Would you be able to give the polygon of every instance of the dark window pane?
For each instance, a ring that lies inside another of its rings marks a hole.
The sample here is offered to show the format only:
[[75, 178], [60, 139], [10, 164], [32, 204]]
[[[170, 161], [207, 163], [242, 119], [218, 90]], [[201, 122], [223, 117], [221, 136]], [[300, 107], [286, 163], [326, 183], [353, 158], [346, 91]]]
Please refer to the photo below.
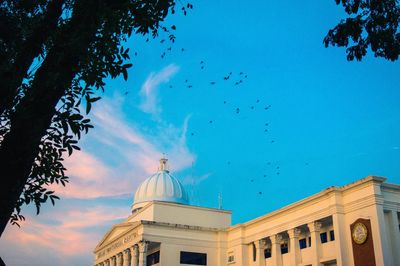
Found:
[[300, 239], [299, 242], [300, 249], [303, 249], [307, 247], [306, 239], [304, 238], [302, 239]]
[[268, 248], [264, 250], [264, 257], [266, 258], [270, 258], [271, 256], [271, 250], [272, 249]]
[[285, 242], [285, 244], [281, 244], [281, 254], [285, 254], [288, 253], [288, 246]]
[[308, 245], [310, 248], [312, 243], [311, 242], [311, 237], [308, 238], [309, 245]]
[[257, 261], [256, 260], [256, 248], [254, 242], [252, 246], [253, 248], [253, 262]]
[[160, 252], [158, 251], [156, 252], [151, 254], [147, 256], [147, 259], [146, 266], [149, 266], [159, 263], [160, 256]]
[[331, 230], [330, 233], [330, 241], [334, 241], [335, 239], [334, 230]]
[[182, 264], [201, 265], [207, 265], [207, 255], [206, 253], [202, 253], [190, 252], [181, 251], [180, 254], [180, 263]]
[[327, 237], [327, 233], [325, 232], [324, 232], [320, 234], [321, 243], [326, 243], [328, 241]]

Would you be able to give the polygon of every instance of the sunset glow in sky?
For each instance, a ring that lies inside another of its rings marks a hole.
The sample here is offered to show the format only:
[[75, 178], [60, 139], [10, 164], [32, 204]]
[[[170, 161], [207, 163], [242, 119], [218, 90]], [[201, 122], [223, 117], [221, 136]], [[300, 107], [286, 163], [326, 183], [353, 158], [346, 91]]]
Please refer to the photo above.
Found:
[[27, 220], [21, 227], [8, 226], [0, 242], [0, 254], [7, 265], [91, 265], [95, 246], [112, 225], [128, 217], [136, 188], [145, 179], [157, 170], [159, 159], [166, 153], [172, 174], [182, 182], [189, 193], [192, 204], [209, 207], [218, 207], [218, 193], [222, 195], [224, 209], [233, 210], [233, 223], [240, 223], [277, 209], [318, 192], [332, 185], [344, 185], [369, 175], [385, 176], [389, 183], [400, 183], [400, 64], [375, 58], [370, 54], [361, 62], [346, 62], [345, 49], [332, 47], [325, 49], [322, 42], [325, 34], [345, 16], [334, 1], [247, 1], [235, 2], [222, 0], [193, 2], [194, 8], [187, 16], [177, 15], [169, 18], [168, 23], [177, 25], [177, 40], [169, 52], [169, 41], [159, 43], [165, 36], [147, 43], [143, 37], [133, 37], [124, 47], [130, 47], [133, 66], [130, 70], [128, 83], [121, 79], [108, 81], [103, 99], [94, 106], [91, 116], [95, 127], [81, 142], [82, 151], [74, 153], [66, 162], [71, 183], [64, 188], [54, 187], [61, 200], [53, 207], [46, 203], [38, 217], [31, 205], [23, 210]]

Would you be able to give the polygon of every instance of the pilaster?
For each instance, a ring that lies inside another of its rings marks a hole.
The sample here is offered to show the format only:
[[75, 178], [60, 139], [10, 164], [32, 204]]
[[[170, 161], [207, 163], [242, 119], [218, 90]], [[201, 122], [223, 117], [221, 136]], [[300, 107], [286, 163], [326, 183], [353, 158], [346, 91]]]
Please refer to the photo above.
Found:
[[289, 236], [290, 241], [289, 243], [290, 261], [290, 265], [292, 265], [297, 266], [300, 262], [300, 253], [299, 240], [299, 236], [301, 232], [300, 229], [296, 228], [292, 228], [294, 229], [289, 229], [287, 232]]
[[110, 258], [111, 266], [116, 266], [116, 256], [114, 256]]
[[146, 266], [146, 259], [147, 259], [146, 255], [148, 247], [148, 242], [143, 240], [138, 243], [139, 253], [139, 266]]
[[392, 240], [392, 247], [393, 261], [393, 265], [400, 265], [400, 255], [398, 251], [400, 251], [400, 241], [399, 222], [397, 212], [398, 211], [391, 210], [389, 214], [389, 221], [390, 229]]
[[282, 266], [281, 246], [282, 242], [282, 236], [279, 234], [274, 235], [270, 236], [271, 244], [271, 258], [274, 266]]
[[130, 266], [138, 266], [138, 260], [139, 254], [138, 249], [138, 245], [135, 245], [130, 248], [131, 259], [130, 262]]
[[131, 250], [127, 249], [125, 251], [124, 249], [123, 256], [123, 266], [130, 266], [130, 262], [131, 256], [130, 251]]
[[122, 266], [123, 260], [123, 256], [122, 252], [121, 252], [117, 254], [116, 257], [116, 266]]
[[265, 266], [265, 258], [264, 251], [266, 247], [267, 243], [268, 242], [264, 239], [260, 239], [262, 240], [255, 241], [254, 244], [256, 248], [256, 265], [259, 266]]
[[322, 266], [321, 262], [320, 264], [321, 246], [320, 235], [320, 231], [322, 224], [319, 222], [312, 222], [307, 225], [309, 229], [311, 238], [312, 261], [312, 266]]

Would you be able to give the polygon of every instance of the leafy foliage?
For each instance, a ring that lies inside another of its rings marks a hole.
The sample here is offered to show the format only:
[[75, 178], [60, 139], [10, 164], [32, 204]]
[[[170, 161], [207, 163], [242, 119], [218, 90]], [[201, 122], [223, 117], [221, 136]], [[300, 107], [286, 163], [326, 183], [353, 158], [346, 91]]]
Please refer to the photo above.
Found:
[[349, 17], [340, 21], [340, 23], [330, 30], [324, 39], [324, 43], [325, 47], [332, 46], [346, 47], [347, 58], [350, 62], [355, 59], [359, 61], [367, 54], [368, 46], [376, 57], [382, 57], [389, 60], [394, 61], [398, 59], [400, 52], [400, 35], [399, 31], [400, 9], [398, 0], [335, 0], [337, 5], [342, 5]]
[[[78, 142], [82, 135], [87, 133], [93, 126], [87, 116], [92, 108], [92, 104], [101, 99], [96, 91], [104, 91], [105, 84], [104, 79], [108, 77], [115, 78], [121, 75], [126, 81], [128, 77], [128, 69], [133, 65], [126, 62], [130, 59], [128, 50], [121, 44], [128, 39], [133, 33], [143, 35], [150, 34], [155, 39], [158, 35], [160, 29], [167, 34], [172, 43], [176, 37], [169, 31], [177, 29], [174, 24], [168, 28], [161, 24], [169, 12], [175, 13], [175, 2], [171, 0], [158, 1], [154, 0], [143, 0], [139, 1], [125, 0], [116, 1], [104, 0], [102, 7], [97, 14], [98, 27], [86, 50], [85, 55], [80, 58], [79, 68], [71, 81], [66, 81], [70, 86], [64, 88], [64, 92], [54, 109], [50, 125], [46, 130], [40, 141], [39, 147], [31, 147], [37, 150], [37, 154], [32, 164], [31, 170], [18, 200], [14, 205], [14, 212], [11, 216], [10, 222], [19, 226], [18, 222], [25, 219], [21, 212], [22, 204], [34, 204], [39, 215], [41, 205], [49, 200], [54, 205], [56, 199], [59, 199], [49, 187], [54, 184], [66, 185], [68, 178], [63, 164], [65, 156], [70, 156], [74, 150], [80, 150]], [[3, 77], [21, 53], [22, 44], [31, 36], [39, 24], [46, 23], [46, 9], [57, 2], [63, 2], [63, 15], [57, 18], [57, 29], [53, 32], [49, 32], [40, 44], [41, 48], [33, 58], [25, 58], [31, 61], [22, 81], [4, 108], [0, 110], [0, 147], [6, 137], [12, 130], [12, 118], [31, 90], [43, 63], [51, 53], [57, 39], [68, 30], [75, 13], [79, 13], [78, 6], [87, 8], [91, 7], [89, 2], [75, 0], [63, 1], [59, 0], [21, 1], [8, 0], [0, 2], [0, 29], [6, 30], [0, 35], [1, 57], [0, 71]], [[190, 4], [181, 7], [182, 12], [186, 15], [187, 10], [194, 7]], [[82, 31], [76, 34], [87, 34]]]

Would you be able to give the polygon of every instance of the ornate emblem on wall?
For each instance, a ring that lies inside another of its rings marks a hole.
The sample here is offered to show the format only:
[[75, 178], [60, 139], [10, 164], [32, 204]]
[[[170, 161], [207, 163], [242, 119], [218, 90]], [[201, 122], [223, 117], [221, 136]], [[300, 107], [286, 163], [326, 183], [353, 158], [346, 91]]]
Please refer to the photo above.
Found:
[[355, 224], [352, 231], [352, 237], [355, 243], [360, 245], [366, 242], [368, 235], [368, 230], [366, 226], [363, 223], [359, 222]]

